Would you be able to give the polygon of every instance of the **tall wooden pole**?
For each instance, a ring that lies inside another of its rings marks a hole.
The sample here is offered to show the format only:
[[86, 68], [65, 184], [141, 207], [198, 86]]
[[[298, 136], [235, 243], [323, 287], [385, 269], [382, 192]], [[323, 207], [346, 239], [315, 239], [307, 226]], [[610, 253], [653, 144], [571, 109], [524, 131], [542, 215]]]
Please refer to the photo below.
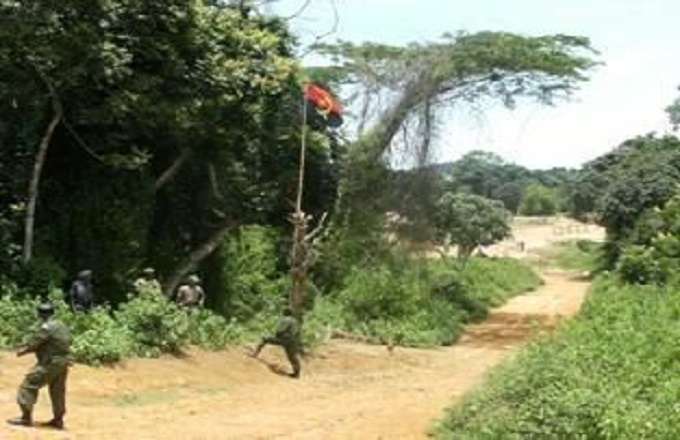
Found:
[[306, 296], [306, 291], [305, 287], [308, 261], [308, 252], [306, 240], [308, 223], [306, 215], [302, 210], [302, 199], [304, 187], [305, 168], [307, 123], [306, 98], [305, 93], [303, 93], [302, 100], [302, 116], [301, 139], [299, 163], [297, 193], [295, 211], [292, 215], [293, 231], [292, 245], [289, 259], [292, 284], [290, 303], [294, 316], [301, 320], [303, 312], [303, 306]]

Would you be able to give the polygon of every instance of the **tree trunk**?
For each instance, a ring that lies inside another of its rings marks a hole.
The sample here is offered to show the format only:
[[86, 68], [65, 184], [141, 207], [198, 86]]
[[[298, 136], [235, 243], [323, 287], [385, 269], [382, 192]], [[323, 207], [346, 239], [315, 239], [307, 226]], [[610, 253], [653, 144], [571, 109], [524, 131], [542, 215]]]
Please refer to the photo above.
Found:
[[31, 261], [33, 254], [34, 232], [35, 215], [39, 193], [39, 188], [42, 171], [53, 134], [56, 128], [63, 116], [63, 110], [59, 101], [50, 88], [53, 113], [52, 117], [42, 138], [37, 152], [35, 158], [31, 179], [29, 184], [27, 205], [24, 228], [24, 239], [22, 257], [22, 263], [27, 264]]
[[172, 166], [168, 167], [156, 181], [154, 185], [154, 190], [158, 191], [166, 184], [174, 178], [181, 168], [186, 161], [187, 161], [193, 152], [189, 149], [184, 149], [179, 155], [171, 165]]
[[238, 223], [234, 221], [230, 221], [218, 229], [207, 239], [189, 254], [186, 259], [179, 263], [164, 283], [163, 290], [166, 297], [170, 298], [183, 279], [193, 270], [221, 244], [223, 240], [230, 231], [237, 227]]

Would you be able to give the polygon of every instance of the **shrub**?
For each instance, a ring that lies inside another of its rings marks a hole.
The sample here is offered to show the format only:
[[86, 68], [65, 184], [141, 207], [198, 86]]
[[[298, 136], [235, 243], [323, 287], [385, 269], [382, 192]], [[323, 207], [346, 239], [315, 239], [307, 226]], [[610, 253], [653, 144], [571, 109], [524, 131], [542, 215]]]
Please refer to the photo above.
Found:
[[680, 365], [677, 361], [677, 342], [680, 338], [680, 328], [677, 324], [680, 313], [680, 299], [674, 290], [651, 286], [624, 286], [611, 277], [602, 276], [595, 283], [579, 317], [562, 326], [556, 333], [528, 347], [512, 360], [493, 373], [485, 386], [469, 395], [458, 405], [449, 410], [435, 430], [436, 438], [476, 439], [575, 438], [622, 439], [668, 439], [680, 437], [679, 387]]
[[116, 320], [130, 331], [134, 340], [136, 353], [142, 356], [149, 357], [157, 356], [163, 353], [172, 353], [177, 352], [184, 346], [188, 344], [189, 338], [189, 318], [186, 312], [174, 303], [159, 295], [148, 295], [136, 297], [121, 305], [120, 309], [114, 314]]
[[27, 338], [31, 336], [37, 325], [36, 308], [40, 301], [29, 299], [22, 299], [17, 296], [17, 290], [11, 286], [7, 286], [4, 293], [0, 299], [0, 347], [5, 349], [14, 348], [24, 343], [28, 342]]
[[[335, 316], [328, 317], [327, 321], [346, 330], [370, 337], [379, 341], [411, 346], [451, 344], [459, 337], [465, 323], [485, 316], [489, 307], [500, 304], [509, 297], [537, 286], [541, 280], [528, 266], [510, 259], [494, 259], [472, 258], [463, 270], [451, 266], [448, 261], [403, 259], [394, 258], [391, 265], [368, 269], [354, 269], [343, 290], [324, 302], [324, 308], [335, 311]], [[337, 302], [337, 308], [327, 305], [328, 301]]]
[[622, 251], [616, 266], [617, 272], [625, 282], [640, 284], [661, 284], [678, 281], [677, 268], [680, 263], [680, 195], [676, 195], [668, 201], [662, 209], [651, 209], [639, 218], [631, 235], [630, 242], [623, 243]]
[[229, 320], [206, 309], [197, 309], [189, 311], [189, 324], [187, 332], [187, 342], [190, 344], [212, 349], [216, 349], [223, 348], [231, 344], [241, 342], [246, 338], [247, 332], [235, 319]]
[[354, 269], [350, 276], [346, 286], [339, 294], [338, 299], [358, 321], [367, 321], [385, 316], [400, 317], [415, 313], [417, 309], [418, 294], [404, 277], [400, 277], [385, 267], [370, 270]]
[[73, 340], [71, 348], [73, 361], [95, 365], [114, 363], [131, 356], [135, 354], [135, 341], [134, 336], [128, 328], [120, 325], [106, 308], [98, 308], [88, 313], [64, 313], [64, 320], [71, 330]]
[[545, 216], [554, 215], [558, 212], [559, 206], [559, 196], [555, 190], [537, 182], [528, 184], [524, 189], [519, 209], [520, 214], [530, 216]]
[[277, 314], [280, 310], [287, 295], [290, 283], [287, 277], [282, 277], [278, 270], [276, 234], [273, 229], [260, 226], [249, 226], [241, 229], [239, 234], [231, 237], [227, 241], [223, 251], [226, 256], [226, 265], [223, 270], [225, 279], [229, 281], [227, 295], [222, 304], [218, 304], [218, 309], [223, 311], [230, 316], [235, 317], [242, 321], [246, 321], [255, 317], [260, 314]]

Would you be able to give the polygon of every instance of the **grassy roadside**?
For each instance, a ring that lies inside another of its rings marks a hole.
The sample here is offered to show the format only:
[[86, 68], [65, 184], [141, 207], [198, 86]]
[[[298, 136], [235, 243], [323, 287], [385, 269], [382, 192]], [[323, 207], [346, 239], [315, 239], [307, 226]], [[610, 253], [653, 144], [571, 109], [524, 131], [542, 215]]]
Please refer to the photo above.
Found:
[[[680, 438], [680, 337], [680, 295], [676, 288], [652, 286], [634, 286], [623, 284], [612, 275], [602, 274], [597, 277], [579, 316], [565, 324], [555, 333], [525, 348], [517, 356], [494, 371], [483, 386], [465, 397], [460, 403], [448, 409], [445, 417], [436, 423], [431, 435], [438, 439], [671, 439]], [[570, 267], [582, 268], [583, 259], [572, 249], [556, 260]]]

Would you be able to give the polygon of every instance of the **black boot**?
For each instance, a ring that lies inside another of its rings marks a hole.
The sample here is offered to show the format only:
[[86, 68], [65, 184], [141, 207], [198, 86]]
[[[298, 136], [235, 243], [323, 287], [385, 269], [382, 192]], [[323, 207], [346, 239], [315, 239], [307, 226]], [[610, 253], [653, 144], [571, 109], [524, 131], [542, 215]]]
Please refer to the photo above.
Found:
[[33, 425], [31, 410], [22, 409], [22, 413], [21, 417], [7, 420], [7, 423], [18, 426], [25, 426], [29, 427]]
[[53, 418], [53, 419], [49, 421], [42, 424], [42, 426], [60, 430], [64, 429], [64, 427], [63, 418]]

